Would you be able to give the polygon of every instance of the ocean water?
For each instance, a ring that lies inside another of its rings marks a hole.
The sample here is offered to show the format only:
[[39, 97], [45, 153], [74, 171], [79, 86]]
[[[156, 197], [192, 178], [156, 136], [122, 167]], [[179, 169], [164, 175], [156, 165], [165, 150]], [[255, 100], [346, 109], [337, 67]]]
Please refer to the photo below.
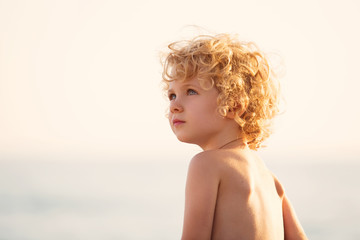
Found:
[[[167, 162], [163, 161], [129, 162], [43, 161], [11, 161], [1, 160], [0, 165], [0, 240], [50, 240], [76, 239], [99, 240], [122, 239], [126, 240], [139, 239], [153, 239], [159, 240], [180, 239], [182, 226], [184, 203], [184, 191], [188, 161]], [[337, 163], [299, 164], [267, 163], [268, 167], [276, 174], [283, 184], [309, 239], [316, 240], [360, 239], [360, 193], [359, 189], [360, 177], [360, 163]]]

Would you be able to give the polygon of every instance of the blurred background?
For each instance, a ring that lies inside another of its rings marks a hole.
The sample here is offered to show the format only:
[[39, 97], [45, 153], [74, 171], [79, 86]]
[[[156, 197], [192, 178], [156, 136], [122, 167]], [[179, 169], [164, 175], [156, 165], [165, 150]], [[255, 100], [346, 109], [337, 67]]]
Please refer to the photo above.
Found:
[[172, 1], [158, 0], [120, 1], [94, 0], [50, 1], [0, 0], [0, 239], [27, 240], [38, 239], [180, 239], [184, 205], [184, 194], [187, 166], [192, 156], [202, 150], [196, 146], [178, 142], [170, 130], [165, 114], [167, 103], [161, 91], [161, 69], [159, 55], [170, 42], [194, 36], [200, 33], [236, 33], [243, 41], [254, 41], [262, 50], [281, 56], [286, 68], [286, 74], [281, 80], [283, 94], [286, 101], [286, 112], [277, 119], [275, 133], [267, 142], [267, 148], [258, 151], [268, 166], [281, 180], [310, 239], [360, 239], [360, 231], [357, 225], [360, 214], [359, 172], [360, 168], [360, 120], [359, 95], [360, 80], [358, 69], [360, 50], [359, 18], [360, 3], [354, 0], [334, 1], [316, 0], [294, 1], [276, 0]]

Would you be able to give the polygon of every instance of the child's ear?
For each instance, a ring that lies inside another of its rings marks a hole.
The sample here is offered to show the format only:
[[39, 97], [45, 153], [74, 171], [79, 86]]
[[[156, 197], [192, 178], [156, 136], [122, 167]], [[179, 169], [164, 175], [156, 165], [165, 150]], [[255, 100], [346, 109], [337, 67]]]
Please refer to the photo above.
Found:
[[236, 115], [242, 116], [242, 115], [245, 111], [245, 110], [240, 108], [238, 109], [229, 109], [227, 112], [226, 117], [230, 119], [234, 119]]
[[233, 109], [229, 109], [227, 112], [226, 117], [230, 119], [234, 119], [235, 117], [235, 111]]

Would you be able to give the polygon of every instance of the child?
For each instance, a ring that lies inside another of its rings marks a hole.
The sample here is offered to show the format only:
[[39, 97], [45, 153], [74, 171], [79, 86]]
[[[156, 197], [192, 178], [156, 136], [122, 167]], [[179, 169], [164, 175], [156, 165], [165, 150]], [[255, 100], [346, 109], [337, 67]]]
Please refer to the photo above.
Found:
[[202, 152], [193, 157], [189, 165], [185, 197], [185, 209], [182, 240], [220, 239], [225, 240], [254, 239], [307, 239], [281, 184], [277, 179], [266, 167], [263, 162], [254, 152], [269, 135], [270, 120], [278, 113], [278, 87], [267, 60], [254, 44], [240, 42], [231, 36], [226, 34], [211, 36], [199, 36], [189, 41], [176, 42], [169, 45], [170, 52], [164, 60], [163, 80], [170, 102], [170, 107], [168, 116], [172, 130], [181, 142], [196, 144], [202, 148]]

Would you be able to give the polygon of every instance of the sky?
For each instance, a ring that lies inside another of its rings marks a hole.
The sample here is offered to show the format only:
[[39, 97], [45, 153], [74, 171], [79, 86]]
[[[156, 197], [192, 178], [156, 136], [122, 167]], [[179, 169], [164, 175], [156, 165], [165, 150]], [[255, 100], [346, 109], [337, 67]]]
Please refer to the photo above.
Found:
[[278, 54], [284, 62], [286, 73], [281, 80], [283, 94], [286, 101], [286, 111], [277, 119], [275, 132], [267, 142], [268, 148], [259, 151], [266, 155], [286, 159], [293, 156], [304, 156], [304, 161], [355, 161], [360, 159], [360, 108], [356, 105], [360, 102], [358, 65], [360, 53], [360, 35], [358, 30], [360, 3], [354, 0], [334, 1], [316, 0], [294, 1], [268, 0], [246, 1], [233, 0], [215, 1], [167, 1], [163, 0], [145, 1], [68, 0], [62, 1], [48, 1], [0, 0], [0, 160], [18, 159], [73, 160], [117, 161], [163, 159], [176, 160], [187, 159], [201, 150], [198, 146], [180, 143], [172, 133], [165, 115], [167, 103], [161, 91], [161, 67], [159, 56], [170, 42], [195, 36], [200, 33], [235, 33], [244, 41], [254, 41], [263, 51]]

